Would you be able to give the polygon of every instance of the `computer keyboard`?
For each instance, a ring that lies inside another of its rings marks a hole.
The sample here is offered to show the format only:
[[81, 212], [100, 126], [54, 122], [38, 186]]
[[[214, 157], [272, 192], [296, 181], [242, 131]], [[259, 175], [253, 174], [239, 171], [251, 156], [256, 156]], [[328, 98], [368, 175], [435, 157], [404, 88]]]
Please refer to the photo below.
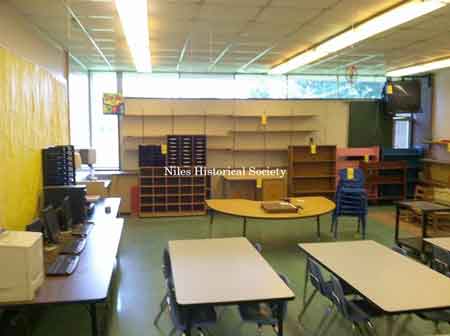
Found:
[[77, 255], [81, 254], [81, 253], [84, 249], [86, 245], [87, 240], [83, 238], [79, 238], [81, 239], [74, 239], [69, 241], [64, 244], [59, 254]]
[[47, 267], [46, 274], [46, 275], [50, 276], [69, 275], [73, 273], [78, 265], [79, 261], [79, 256], [69, 255], [59, 255], [53, 263]]
[[85, 223], [87, 224], [82, 224], [72, 228], [72, 234], [73, 236], [86, 237], [88, 236], [93, 227], [93, 224]]

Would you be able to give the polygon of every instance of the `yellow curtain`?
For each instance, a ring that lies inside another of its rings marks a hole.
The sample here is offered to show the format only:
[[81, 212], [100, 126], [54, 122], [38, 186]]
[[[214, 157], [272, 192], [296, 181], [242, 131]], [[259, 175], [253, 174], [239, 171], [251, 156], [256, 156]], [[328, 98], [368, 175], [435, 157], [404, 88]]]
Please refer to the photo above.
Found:
[[69, 140], [67, 92], [66, 85], [58, 81], [48, 71], [16, 56], [7, 50], [0, 47], [0, 226], [15, 230], [23, 229], [33, 219], [38, 216], [41, 204], [42, 186], [41, 149], [46, 146], [56, 144], [67, 144]]

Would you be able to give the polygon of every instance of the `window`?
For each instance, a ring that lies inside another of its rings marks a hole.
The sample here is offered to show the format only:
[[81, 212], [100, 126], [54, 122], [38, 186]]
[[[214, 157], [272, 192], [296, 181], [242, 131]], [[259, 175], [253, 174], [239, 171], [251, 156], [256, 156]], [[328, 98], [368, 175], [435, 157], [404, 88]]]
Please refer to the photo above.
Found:
[[307, 99], [379, 99], [386, 79], [385, 77], [363, 76], [359, 76], [351, 84], [346, 76], [303, 75], [301, 76], [288, 76], [288, 98]]
[[354, 83], [350, 83], [345, 76], [308, 75], [290, 76], [248, 75], [241, 74], [237, 75], [199, 74], [159, 74], [123, 73], [123, 93], [125, 97], [162, 98], [206, 98], [229, 99], [337, 99], [380, 99], [383, 86], [385, 82], [385, 77], [365, 76], [358, 76]]
[[131, 73], [127, 72], [123, 74], [123, 95], [127, 97], [156, 98], [179, 98], [179, 93], [178, 86], [179, 82], [179, 78], [178, 74], [159, 74], [137, 73]]
[[236, 93], [235, 97], [243, 99], [259, 98], [272, 99], [287, 99], [287, 94], [286, 77], [284, 76], [251, 75], [236, 75], [235, 80]]
[[411, 139], [412, 119], [410, 114], [397, 114], [394, 119], [394, 148], [409, 148], [411, 143]]
[[117, 92], [116, 72], [96, 72], [91, 74], [91, 119], [92, 141], [92, 147], [96, 149], [96, 168], [105, 169], [115, 169], [119, 168], [119, 156], [118, 117], [113, 115], [103, 115], [103, 93], [113, 93]]
[[288, 76], [288, 98], [307, 99], [338, 99], [337, 76], [314, 76]]
[[348, 79], [346, 76], [338, 76], [338, 97], [345, 99], [379, 99], [381, 95], [386, 79], [385, 77], [380, 77], [362, 76], [356, 77], [352, 83]]
[[235, 98], [235, 83], [233, 75], [191, 75], [181, 74], [180, 76], [178, 88], [179, 88], [179, 97], [184, 98], [218, 98], [220, 99]]
[[70, 114], [70, 133], [71, 143], [77, 148], [89, 148], [91, 141], [90, 137], [89, 118], [89, 83], [88, 85], [89, 78], [87, 72], [74, 72], [70, 74], [69, 80], [70, 84], [69, 88]]

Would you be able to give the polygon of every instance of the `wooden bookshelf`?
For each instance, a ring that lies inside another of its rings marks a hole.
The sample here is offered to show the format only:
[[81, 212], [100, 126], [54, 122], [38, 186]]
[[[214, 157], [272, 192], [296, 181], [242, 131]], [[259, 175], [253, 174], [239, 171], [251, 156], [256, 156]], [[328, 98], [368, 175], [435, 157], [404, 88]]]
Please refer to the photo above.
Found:
[[317, 146], [314, 154], [309, 146], [290, 146], [288, 153], [288, 173], [289, 195], [294, 196], [321, 195], [329, 198], [334, 197], [336, 181], [336, 146]]
[[373, 190], [375, 187], [378, 191], [378, 194], [368, 194], [368, 199], [372, 201], [389, 200], [404, 200], [407, 196], [407, 164], [403, 161], [382, 161], [378, 162], [361, 162], [359, 166], [363, 169], [366, 180], [366, 190]]
[[164, 167], [141, 167], [139, 178], [140, 204], [140, 217], [182, 216], [203, 215], [207, 212], [205, 202], [206, 197], [207, 179], [205, 176], [195, 176], [192, 167], [182, 167], [184, 171], [191, 171], [191, 176], [178, 175], [167, 176]]
[[424, 165], [424, 170], [419, 182], [426, 185], [430, 186], [450, 188], [450, 149], [448, 145], [445, 140], [436, 140], [428, 143], [428, 149], [426, 153], [426, 158], [421, 160]]

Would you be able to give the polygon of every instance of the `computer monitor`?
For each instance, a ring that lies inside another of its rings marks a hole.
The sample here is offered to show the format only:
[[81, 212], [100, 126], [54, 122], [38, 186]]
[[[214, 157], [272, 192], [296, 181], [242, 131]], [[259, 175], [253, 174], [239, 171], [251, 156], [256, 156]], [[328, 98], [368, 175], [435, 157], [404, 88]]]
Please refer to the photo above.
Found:
[[62, 220], [63, 223], [62, 226], [64, 230], [68, 230], [72, 228], [73, 224], [73, 218], [71, 205], [69, 196], [65, 196], [61, 204]]
[[55, 210], [52, 206], [49, 206], [43, 210], [42, 213], [43, 221], [44, 219], [45, 229], [46, 235], [50, 243], [56, 244], [59, 243], [60, 228], [57, 214]]
[[36, 219], [30, 224], [26, 226], [26, 231], [31, 232], [45, 233], [44, 232], [44, 226], [40, 218]]

